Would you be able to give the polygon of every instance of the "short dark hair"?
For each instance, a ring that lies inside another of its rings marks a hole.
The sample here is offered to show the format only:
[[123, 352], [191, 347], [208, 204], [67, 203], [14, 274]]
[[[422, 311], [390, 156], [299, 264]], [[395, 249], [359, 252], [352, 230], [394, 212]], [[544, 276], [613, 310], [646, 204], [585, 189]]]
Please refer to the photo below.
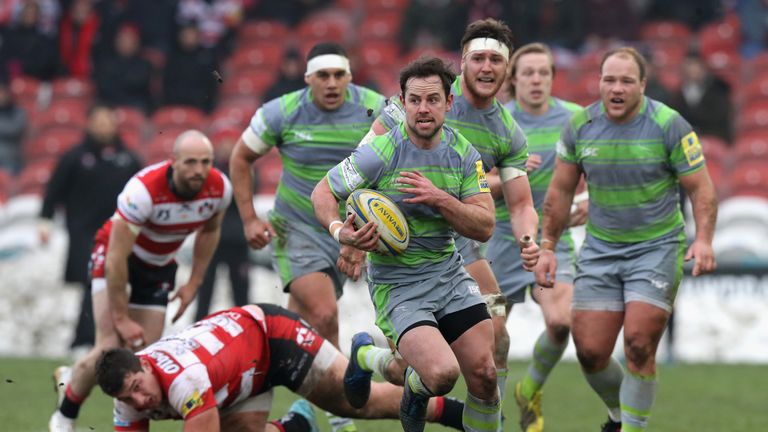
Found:
[[130, 373], [142, 372], [142, 366], [138, 356], [128, 349], [122, 348], [115, 348], [103, 352], [97, 361], [95, 368], [97, 382], [105, 394], [113, 397], [120, 393], [123, 387], [126, 376]]
[[602, 59], [600, 66], [600, 72], [602, 75], [602, 70], [605, 62], [612, 56], [629, 57], [635, 61], [639, 69], [639, 80], [641, 81], [646, 78], [647, 62], [644, 56], [636, 49], [630, 46], [621, 46], [623, 47], [616, 48], [606, 52]]
[[445, 92], [446, 98], [450, 93], [450, 89], [452, 84], [455, 79], [456, 75], [451, 69], [449, 65], [445, 63], [442, 59], [435, 57], [422, 57], [410, 63], [404, 68], [400, 72], [399, 80], [401, 92], [404, 98], [406, 91], [406, 83], [411, 78], [424, 78], [436, 75], [441, 79], [443, 88]]
[[481, 38], [493, 38], [504, 44], [508, 47], [511, 53], [513, 48], [514, 35], [509, 27], [502, 21], [490, 18], [480, 20], [476, 20], [468, 25], [462, 38], [460, 47], [463, 55], [465, 45], [472, 39]]
[[310, 50], [307, 56], [307, 61], [313, 58], [321, 55], [330, 54], [337, 54], [346, 57], [348, 57], [346, 50], [339, 44], [334, 42], [322, 42], [313, 46]]

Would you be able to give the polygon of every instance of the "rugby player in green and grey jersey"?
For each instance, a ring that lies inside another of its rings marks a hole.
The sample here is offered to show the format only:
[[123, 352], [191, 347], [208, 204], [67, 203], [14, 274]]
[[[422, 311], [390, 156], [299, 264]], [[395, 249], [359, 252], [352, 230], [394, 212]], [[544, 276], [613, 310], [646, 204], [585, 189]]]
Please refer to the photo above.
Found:
[[[488, 245], [487, 257], [501, 290], [507, 301], [507, 316], [515, 303], [525, 301], [526, 291], [530, 288], [531, 295], [542, 310], [546, 328], [538, 337], [533, 349], [532, 358], [526, 373], [515, 385], [515, 398], [520, 410], [519, 424], [522, 432], [541, 432], [544, 427], [541, 405], [542, 387], [567, 347], [570, 336], [570, 312], [572, 293], [574, 248], [568, 229], [564, 232], [558, 245], [557, 254], [559, 265], [556, 285], [552, 290], [534, 289], [534, 275], [524, 269], [510, 225], [504, 222], [510, 220], [506, 207], [502, 206], [496, 209], [497, 227]], [[562, 128], [580, 106], [552, 96], [552, 84], [555, 71], [552, 53], [547, 46], [540, 43], [533, 43], [521, 47], [516, 50], [510, 62], [509, 90], [514, 99], [505, 105], [527, 136], [529, 152], [527, 167], [535, 208], [540, 212], [555, 164], [555, 148]], [[489, 180], [494, 197], [502, 197], [500, 185], [490, 175]], [[571, 225], [579, 223], [576, 217], [571, 217]], [[586, 202], [582, 202], [578, 208], [586, 208]]]
[[494, 227], [493, 206], [479, 154], [465, 138], [451, 128], [443, 126], [446, 113], [451, 109], [450, 85], [455, 76], [439, 58], [416, 60], [400, 73], [400, 84], [406, 115], [405, 121], [389, 132], [358, 148], [350, 157], [328, 172], [327, 180], [319, 182], [311, 197], [317, 217], [341, 243], [363, 250], [374, 251], [378, 237], [372, 221], [358, 230], [352, 223], [354, 215], [341, 222], [336, 211], [338, 200], [344, 200], [357, 188], [373, 188], [387, 194], [399, 207], [407, 219], [410, 236], [409, 246], [401, 255], [389, 256], [371, 254], [368, 275], [369, 289], [376, 311], [376, 323], [386, 336], [395, 341], [401, 354], [408, 364], [401, 407], [401, 423], [405, 431], [423, 431], [427, 397], [449, 393], [458, 378], [459, 371], [464, 371], [468, 390], [463, 416], [464, 430], [496, 432], [500, 421], [500, 407], [493, 357], [493, 327], [484, 301], [476, 283], [464, 269], [454, 241], [455, 232], [480, 242], [489, 239]]
[[[554, 175], [545, 199], [542, 229], [542, 253], [535, 270], [536, 282], [543, 287], [551, 287], [556, 279], [557, 262], [553, 250], [568, 220], [573, 193], [580, 177], [584, 172], [589, 193], [589, 214], [586, 239], [578, 257], [573, 296], [572, 331], [579, 361], [587, 380], [609, 409], [609, 419], [602, 431], [638, 432], [646, 429], [656, 391], [656, 350], [669, 316], [683, 272], [683, 260], [694, 259], [693, 276], [715, 270], [715, 260], [711, 245], [716, 220], [717, 202], [714, 187], [707, 171], [698, 137], [686, 120], [666, 105], [645, 97], [645, 60], [634, 48], [624, 47], [609, 51], [603, 58], [600, 77], [600, 101], [575, 114], [562, 133]], [[678, 185], [682, 185], [692, 202], [697, 235], [687, 252], [683, 218], [679, 205]], [[610, 356], [622, 326], [624, 330], [624, 350], [627, 372]]]
[[[481, 156], [485, 170], [497, 169], [503, 178], [503, 196], [496, 200], [497, 211], [501, 208], [508, 215], [506, 225], [511, 221], [511, 230], [519, 240], [527, 236], [534, 240], [538, 224], [538, 218], [534, 208], [525, 168], [528, 153], [525, 136], [510, 114], [495, 97], [505, 78], [512, 38], [511, 32], [505, 23], [492, 19], [474, 21], [468, 26], [462, 39], [462, 73], [450, 87], [454, 102], [446, 118], [446, 124], [457, 130], [472, 143]], [[505, 302], [479, 242], [457, 235], [456, 244], [466, 269], [477, 282], [488, 304], [494, 325], [495, 349], [494, 358], [497, 369], [498, 384], [503, 399], [506, 386], [507, 360], [509, 348], [509, 337], [505, 326], [506, 320]], [[393, 97], [373, 126], [372, 133], [378, 136], [402, 123], [403, 108], [397, 97]], [[538, 245], [533, 241], [526, 246], [519, 244], [515, 253], [519, 255], [530, 271], [538, 256]]]
[[[257, 111], [232, 152], [230, 170], [235, 198], [244, 226], [245, 236], [251, 247], [259, 249], [272, 242], [273, 267], [280, 277], [283, 289], [289, 293], [288, 308], [296, 312], [338, 348], [338, 312], [336, 300], [341, 294], [345, 276], [336, 267], [340, 246], [318, 222], [314, 215], [310, 197], [313, 188], [325, 175], [328, 170], [349, 155], [357, 146], [384, 105], [384, 97], [366, 88], [352, 84], [348, 58], [343, 48], [335, 43], [319, 43], [310, 50], [305, 77], [308, 87], [288, 94], [268, 102]], [[275, 146], [279, 149], [283, 167], [274, 207], [267, 221], [259, 219], [254, 211], [251, 166], [254, 161]]]

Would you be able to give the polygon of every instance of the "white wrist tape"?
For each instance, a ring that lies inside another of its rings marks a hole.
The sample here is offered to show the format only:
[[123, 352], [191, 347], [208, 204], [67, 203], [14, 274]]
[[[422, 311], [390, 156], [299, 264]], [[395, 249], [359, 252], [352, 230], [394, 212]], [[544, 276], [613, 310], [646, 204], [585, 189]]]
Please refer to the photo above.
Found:
[[512, 167], [504, 167], [499, 170], [499, 174], [502, 182], [503, 183], [509, 180], [512, 180], [518, 177], [525, 176], [527, 175], [526, 171], [522, 170]]
[[[329, 232], [336, 241], [339, 242], [339, 234], [344, 224], [343, 222], [336, 220], [338, 221], [335, 221], [331, 222], [328, 228]], [[335, 225], [339, 225], [335, 228], [334, 227]]]
[[573, 201], [574, 205], [582, 202], [588, 200], [589, 196], [588, 191], [584, 191], [574, 196]]
[[312, 58], [308, 61], [305, 76], [309, 76], [321, 69], [342, 69], [351, 74], [349, 59], [338, 54], [323, 54]]

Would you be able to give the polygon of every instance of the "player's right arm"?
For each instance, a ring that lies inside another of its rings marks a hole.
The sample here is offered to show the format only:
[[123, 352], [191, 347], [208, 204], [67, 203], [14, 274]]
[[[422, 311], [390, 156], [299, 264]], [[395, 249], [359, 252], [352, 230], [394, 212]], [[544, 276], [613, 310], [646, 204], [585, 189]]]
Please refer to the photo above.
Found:
[[136, 348], [144, 344], [142, 327], [130, 318], [128, 312], [128, 304], [129, 300], [127, 288], [128, 280], [128, 259], [139, 232], [138, 227], [128, 222], [117, 214], [113, 217], [108, 246], [106, 255], [105, 270], [109, 303], [114, 326], [120, 337], [129, 347]]
[[184, 421], [183, 432], [216, 432], [220, 431], [220, 422], [218, 409], [214, 406], [190, 418], [186, 418]]
[[[259, 218], [256, 213], [253, 204], [253, 173], [251, 168], [253, 164], [262, 154], [255, 152], [240, 138], [236, 144], [231, 155], [229, 164], [230, 176], [233, 188], [233, 194], [244, 228], [245, 237], [251, 247], [256, 249], [260, 249], [266, 246], [275, 234], [274, 230], [268, 222]], [[263, 144], [259, 138], [254, 135], [254, 139]]]

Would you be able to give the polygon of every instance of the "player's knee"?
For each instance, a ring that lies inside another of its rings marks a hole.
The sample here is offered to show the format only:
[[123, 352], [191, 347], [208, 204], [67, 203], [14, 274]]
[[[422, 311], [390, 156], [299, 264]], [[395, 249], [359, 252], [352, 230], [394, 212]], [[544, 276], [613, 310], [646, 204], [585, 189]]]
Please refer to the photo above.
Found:
[[628, 363], [629, 363], [640, 369], [644, 368], [649, 362], [653, 361], [654, 353], [654, 348], [650, 339], [650, 338], [638, 335], [629, 335], [625, 337], [625, 355]]
[[305, 318], [321, 335], [330, 334], [335, 334], [338, 330], [338, 312], [336, 308], [317, 308], [309, 313]]
[[451, 365], [432, 368], [426, 375], [421, 377], [427, 387], [436, 395], [443, 395], [449, 393], [453, 388], [459, 376], [460, 372], [458, 365]]
[[587, 372], [592, 373], [604, 369], [607, 365], [610, 357], [610, 353], [606, 354], [604, 350], [596, 349], [589, 347], [585, 347], [577, 347], [577, 357], [582, 368]]
[[491, 397], [496, 393], [497, 384], [496, 367], [492, 364], [485, 364], [485, 363], [472, 369], [465, 374], [465, 379], [469, 382], [473, 383], [472, 387], [481, 389], [481, 394], [477, 394], [478, 397]]
[[550, 336], [554, 342], [560, 345], [567, 343], [568, 339], [570, 335], [570, 324], [566, 321], [564, 322], [554, 322], [548, 325], [548, 331]]

